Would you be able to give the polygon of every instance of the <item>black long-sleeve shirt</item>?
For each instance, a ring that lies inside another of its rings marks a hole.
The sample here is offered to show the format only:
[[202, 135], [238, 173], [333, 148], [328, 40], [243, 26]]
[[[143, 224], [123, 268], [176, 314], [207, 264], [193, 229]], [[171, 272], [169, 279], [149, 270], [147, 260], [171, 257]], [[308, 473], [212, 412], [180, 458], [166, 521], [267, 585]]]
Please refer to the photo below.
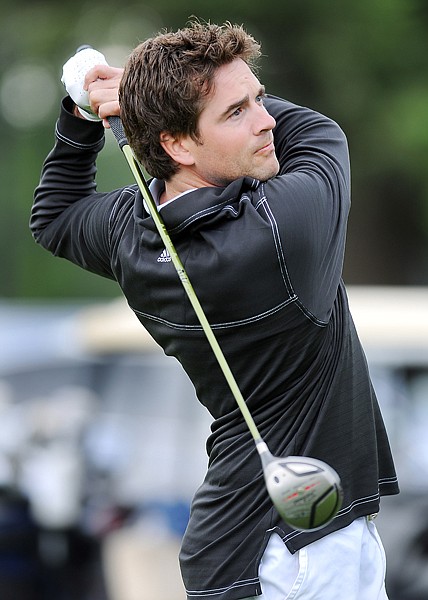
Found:
[[265, 105], [276, 120], [274, 139], [281, 173], [266, 183], [244, 177], [223, 188], [210, 187], [194, 190], [163, 207], [160, 212], [257, 426], [273, 455], [305, 455], [324, 460], [339, 472], [344, 490], [343, 506], [334, 521], [325, 528], [314, 532], [295, 532], [281, 520], [267, 495], [258, 453], [174, 268], [166, 258], [163, 243], [135, 185], [105, 193], [95, 191], [96, 158], [104, 143], [103, 126], [74, 118], [67, 109], [66, 99], [56, 128], [56, 145], [46, 160], [32, 211], [31, 226], [35, 239], [54, 254], [66, 258], [88, 270], [117, 281], [135, 314], [165, 351], [179, 360], [195, 387], [198, 398], [213, 416], [212, 432], [207, 441], [209, 464], [206, 478], [194, 497], [189, 525], [183, 540], [180, 562], [189, 599], [233, 600], [259, 594], [258, 563], [271, 531], [277, 531], [292, 552], [321, 537], [379, 509], [379, 495], [399, 492], [386, 432], [368, 373], [366, 361], [349, 311], [346, 292], [341, 278], [350, 198], [349, 158], [346, 139], [338, 124], [316, 112], [270, 96]]

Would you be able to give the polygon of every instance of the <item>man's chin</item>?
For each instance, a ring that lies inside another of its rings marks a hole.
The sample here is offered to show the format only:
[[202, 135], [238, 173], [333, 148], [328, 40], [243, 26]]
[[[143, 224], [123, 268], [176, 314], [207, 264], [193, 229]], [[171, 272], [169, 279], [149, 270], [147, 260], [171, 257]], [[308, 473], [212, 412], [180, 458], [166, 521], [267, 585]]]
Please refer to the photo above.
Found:
[[279, 164], [275, 164], [277, 165], [273, 165], [270, 169], [266, 168], [267, 169], [260, 170], [258, 175], [254, 175], [255, 178], [263, 182], [264, 182], [278, 175], [279, 171]]
[[224, 187], [241, 177], [247, 177], [264, 182], [278, 175], [280, 169], [278, 161], [272, 161], [270, 165], [259, 166], [258, 168], [253, 168], [246, 173], [242, 170], [240, 174], [237, 169], [235, 174], [229, 178], [224, 178], [211, 176], [209, 179], [211, 185], [215, 186]]

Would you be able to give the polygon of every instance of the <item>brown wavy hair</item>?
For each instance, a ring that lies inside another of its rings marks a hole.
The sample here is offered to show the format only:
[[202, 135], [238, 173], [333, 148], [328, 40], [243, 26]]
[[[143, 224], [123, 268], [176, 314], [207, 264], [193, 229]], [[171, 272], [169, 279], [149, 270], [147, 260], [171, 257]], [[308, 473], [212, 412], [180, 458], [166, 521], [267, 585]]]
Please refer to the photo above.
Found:
[[212, 89], [217, 68], [238, 58], [246, 62], [252, 71], [256, 71], [257, 61], [261, 54], [259, 43], [240, 26], [227, 23], [220, 25], [202, 23], [196, 21], [175, 32], [164, 31], [138, 45], [127, 60], [119, 91], [122, 124], [129, 143], [135, 155], [151, 176], [168, 181], [178, 170], [180, 166], [165, 152], [160, 143], [160, 132], [167, 132], [173, 136], [188, 135], [198, 142], [198, 119], [203, 109], [205, 100]]

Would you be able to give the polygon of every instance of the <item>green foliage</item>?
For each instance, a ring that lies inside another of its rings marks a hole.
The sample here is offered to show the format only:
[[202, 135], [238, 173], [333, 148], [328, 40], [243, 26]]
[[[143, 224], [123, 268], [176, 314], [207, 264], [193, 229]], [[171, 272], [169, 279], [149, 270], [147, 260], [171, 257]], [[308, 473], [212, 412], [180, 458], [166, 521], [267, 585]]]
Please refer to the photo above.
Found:
[[[105, 297], [119, 293], [115, 284], [89, 274], [52, 257], [35, 245], [28, 228], [29, 211], [42, 163], [54, 140], [53, 130], [63, 90], [59, 81], [62, 65], [80, 43], [89, 43], [103, 50], [112, 64], [124, 64], [127, 54], [138, 42], [162, 28], [175, 28], [184, 24], [192, 15], [214, 22], [232, 21], [242, 23], [261, 41], [264, 54], [260, 76], [269, 91], [324, 112], [339, 122], [348, 135], [353, 173], [353, 206], [350, 221], [345, 276], [349, 283], [428, 284], [428, 180], [425, 166], [428, 162], [428, 68], [428, 4], [422, 0], [273, 0], [267, 5], [252, 0], [218, 1], [204, 0], [147, 0], [143, 2], [77, 1], [72, 3], [44, 2], [17, 2], [3, 8], [0, 26], [0, 122], [2, 127], [1, 146], [0, 239], [1, 264], [0, 297]], [[113, 143], [108, 143], [100, 159], [98, 183], [101, 189], [109, 189], [132, 181], [127, 165]]]

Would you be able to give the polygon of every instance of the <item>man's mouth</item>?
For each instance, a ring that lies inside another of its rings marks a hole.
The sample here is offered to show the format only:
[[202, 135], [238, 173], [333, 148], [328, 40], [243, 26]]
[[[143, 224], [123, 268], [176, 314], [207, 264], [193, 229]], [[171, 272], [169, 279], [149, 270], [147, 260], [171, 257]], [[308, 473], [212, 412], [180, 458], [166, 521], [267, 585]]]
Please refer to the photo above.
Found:
[[256, 154], [260, 153], [264, 154], [265, 153], [269, 153], [273, 151], [274, 151], [274, 145], [272, 140], [269, 141], [269, 142], [257, 150], [256, 149]]

